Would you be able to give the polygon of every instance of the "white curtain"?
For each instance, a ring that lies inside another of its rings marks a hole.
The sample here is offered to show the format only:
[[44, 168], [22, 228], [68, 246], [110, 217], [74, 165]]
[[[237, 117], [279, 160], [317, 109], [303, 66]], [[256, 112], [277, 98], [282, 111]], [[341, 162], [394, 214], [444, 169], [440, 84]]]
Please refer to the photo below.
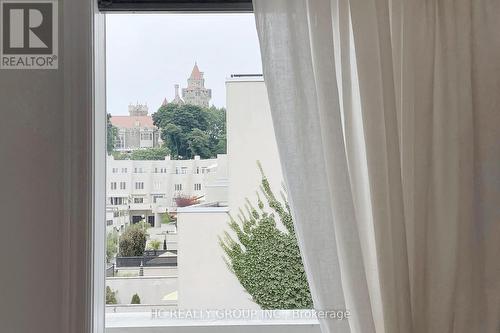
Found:
[[497, 333], [500, 329], [500, 0], [253, 0], [266, 80], [281, 160], [300, 244], [316, 310], [350, 310], [349, 320], [321, 319], [322, 332], [453, 333]]

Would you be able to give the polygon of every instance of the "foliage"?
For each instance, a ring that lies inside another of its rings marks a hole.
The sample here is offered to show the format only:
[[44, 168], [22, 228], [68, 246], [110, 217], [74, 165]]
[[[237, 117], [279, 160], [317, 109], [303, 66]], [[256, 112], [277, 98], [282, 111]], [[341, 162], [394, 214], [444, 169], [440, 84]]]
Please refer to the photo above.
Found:
[[111, 120], [111, 114], [107, 114], [107, 150], [108, 154], [110, 154], [114, 151], [115, 144], [118, 139], [118, 129], [114, 126], [112, 124], [110, 118]]
[[[226, 255], [225, 259], [228, 266], [238, 279], [243, 287], [252, 297], [254, 301], [264, 309], [293, 309], [312, 308], [312, 300], [297, 242], [289, 206], [284, 194], [282, 193], [284, 204], [276, 198], [270, 187], [269, 182], [262, 171], [261, 191], [273, 213], [268, 213], [258, 193], [258, 210], [247, 199], [246, 212], [240, 211], [238, 223], [232, 216], [229, 223], [230, 229], [236, 234], [236, 240], [227, 232], [220, 239], [220, 244]], [[278, 226], [275, 213], [279, 219], [280, 225]]]
[[177, 207], [185, 207], [193, 205], [198, 204], [201, 197], [191, 196], [183, 196], [181, 195], [174, 198]]
[[167, 156], [171, 153], [167, 147], [156, 147], [158, 148], [153, 148], [141, 149], [133, 151], [130, 155], [130, 159], [133, 160], [164, 160], [166, 156]]
[[117, 291], [112, 291], [110, 287], [108, 285], [106, 288], [106, 304], [115, 304], [119, 303], [117, 301], [116, 295]]
[[224, 108], [219, 109], [215, 107], [205, 108], [188, 104], [179, 105], [170, 103], [160, 108], [153, 116], [154, 124], [161, 129], [161, 137], [172, 154], [172, 158], [177, 159], [192, 159], [196, 154], [203, 158], [214, 158], [218, 154], [225, 153], [226, 142], [226, 112]]
[[153, 250], [159, 250], [161, 245], [161, 242], [157, 240], [151, 240], [149, 244], [150, 248]]
[[154, 148], [148, 148], [138, 149], [131, 152], [123, 152], [113, 151], [112, 154], [115, 160], [164, 160], [166, 156], [170, 155], [170, 150], [166, 147], [156, 147]]
[[140, 298], [138, 294], [137, 293], [133, 295], [131, 300], [131, 304], [141, 304]]
[[107, 262], [110, 262], [112, 258], [116, 255], [117, 251], [118, 243], [118, 233], [115, 231], [113, 231], [107, 234], [106, 245], [106, 258]]
[[144, 225], [148, 223], [142, 222], [127, 227], [121, 236], [119, 242], [119, 250], [120, 256], [125, 257], [138, 256], [142, 256], [144, 252], [147, 239], [147, 227]]
[[164, 213], [160, 214], [161, 223], [164, 224], [170, 224], [172, 222], [172, 218], [171, 218], [169, 213], [167, 212], [168, 213]]

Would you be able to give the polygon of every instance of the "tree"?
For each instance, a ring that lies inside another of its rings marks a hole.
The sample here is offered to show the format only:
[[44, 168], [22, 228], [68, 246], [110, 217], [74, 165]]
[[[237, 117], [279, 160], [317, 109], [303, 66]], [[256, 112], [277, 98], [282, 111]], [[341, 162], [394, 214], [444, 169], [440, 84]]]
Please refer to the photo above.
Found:
[[238, 223], [231, 216], [229, 226], [236, 236], [236, 240], [227, 231], [220, 239], [220, 244], [226, 255], [225, 259], [229, 268], [236, 276], [245, 290], [249, 293], [254, 301], [264, 309], [290, 309], [313, 308], [312, 300], [297, 242], [289, 206], [284, 194], [282, 193], [284, 204], [277, 199], [271, 189], [268, 181], [261, 169], [262, 176], [261, 191], [273, 213], [268, 213], [258, 193], [258, 210], [247, 200], [246, 211], [240, 210]]
[[197, 204], [201, 201], [198, 201], [203, 197], [189, 196], [184, 196], [180, 195], [174, 198], [177, 208], [178, 207], [185, 207]]
[[139, 296], [137, 293], [133, 295], [131, 300], [131, 304], [141, 304], [141, 301]]
[[118, 139], [118, 129], [114, 126], [112, 124], [110, 119], [112, 118], [111, 114], [107, 114], [107, 150], [108, 154], [110, 154], [114, 151], [115, 144]]
[[157, 148], [153, 148], [141, 149], [133, 151], [130, 155], [130, 159], [133, 160], [164, 160], [166, 156], [167, 156], [171, 153], [167, 147], [155, 147]]
[[106, 245], [106, 258], [107, 262], [110, 262], [112, 258], [116, 255], [117, 251], [118, 243], [118, 232], [114, 231], [107, 234]]
[[117, 291], [113, 291], [109, 286], [106, 286], [106, 304], [115, 304], [119, 303], [117, 301], [116, 295]]
[[208, 108], [204, 108], [189, 104], [178, 105], [172, 103], [161, 107], [153, 116], [154, 124], [161, 129], [161, 136], [174, 159], [192, 159], [196, 154], [203, 158], [215, 158], [217, 154], [225, 152], [225, 138], [226, 128], [225, 109], [219, 109], [214, 107]]
[[155, 250], [155, 251], [160, 249], [161, 243], [160, 241], [156, 240], [151, 240], [149, 245], [151, 249]]
[[142, 256], [144, 252], [147, 239], [147, 227], [142, 223], [138, 223], [133, 225], [128, 226], [123, 233], [120, 238], [119, 245], [119, 252], [122, 257]]

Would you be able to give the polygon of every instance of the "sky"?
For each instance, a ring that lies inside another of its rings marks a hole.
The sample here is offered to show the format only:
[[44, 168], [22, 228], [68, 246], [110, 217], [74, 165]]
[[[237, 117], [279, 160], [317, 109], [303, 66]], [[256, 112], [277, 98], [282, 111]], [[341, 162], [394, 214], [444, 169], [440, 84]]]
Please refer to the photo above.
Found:
[[212, 89], [212, 98], [211, 103], [218, 107], [225, 106], [225, 80], [232, 74], [262, 74], [262, 69], [258, 39], [253, 14], [108, 14], [106, 20], [106, 56], [107, 112], [116, 115], [128, 115], [128, 104], [133, 103], [147, 104], [152, 115], [159, 108], [165, 97], [170, 102], [174, 97], [174, 84], [179, 84], [181, 89], [187, 85], [187, 81], [196, 60], [201, 71], [205, 73], [205, 87]]

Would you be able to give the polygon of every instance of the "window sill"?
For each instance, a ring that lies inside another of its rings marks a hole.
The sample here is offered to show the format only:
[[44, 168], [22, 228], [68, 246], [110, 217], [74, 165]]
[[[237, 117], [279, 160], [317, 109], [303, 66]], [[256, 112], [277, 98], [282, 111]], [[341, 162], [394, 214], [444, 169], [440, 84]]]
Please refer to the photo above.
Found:
[[[220, 319], [203, 315], [202, 319], [197, 317], [200, 315], [192, 315], [198, 318], [190, 318], [186, 315], [181, 318], [171, 318], [168, 311], [163, 312], [160, 317], [154, 318], [151, 312], [135, 313], [110, 313], [106, 314], [106, 333], [164, 333], [227, 333], [231, 332], [246, 333], [320, 333], [319, 321], [315, 318], [310, 318], [310, 314], [306, 311], [291, 311], [281, 310], [272, 312], [257, 311], [260, 312], [247, 319], [236, 319], [241, 314], [235, 314], [233, 319]], [[242, 310], [243, 316], [247, 317], [248, 310]]]

